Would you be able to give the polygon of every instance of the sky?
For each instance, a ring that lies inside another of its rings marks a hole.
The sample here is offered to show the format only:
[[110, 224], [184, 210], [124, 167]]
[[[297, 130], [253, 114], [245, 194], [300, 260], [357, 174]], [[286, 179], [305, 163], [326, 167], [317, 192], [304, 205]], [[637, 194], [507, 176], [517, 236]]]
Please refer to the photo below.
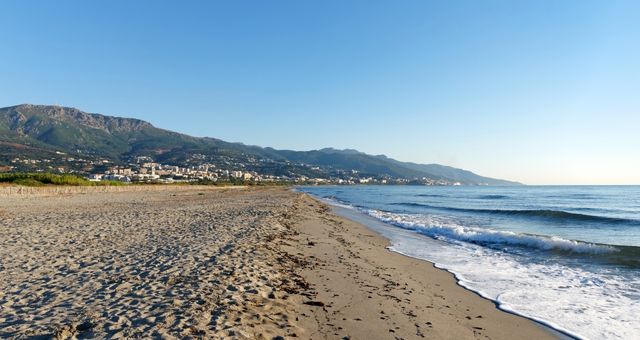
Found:
[[9, 0], [0, 2], [0, 107], [24, 103], [72, 106], [85, 111], [147, 120], [156, 126], [188, 134], [285, 149], [351, 148], [373, 154], [384, 154], [403, 161], [444, 164], [467, 169], [486, 176], [520, 181], [527, 184], [640, 184], [640, 1], [535, 0], [529, 1], [366, 1], [47, 1]]

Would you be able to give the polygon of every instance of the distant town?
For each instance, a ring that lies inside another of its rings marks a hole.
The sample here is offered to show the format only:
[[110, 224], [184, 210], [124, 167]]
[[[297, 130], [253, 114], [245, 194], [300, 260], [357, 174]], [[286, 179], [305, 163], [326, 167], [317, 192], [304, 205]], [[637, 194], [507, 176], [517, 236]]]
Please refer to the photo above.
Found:
[[[461, 185], [461, 183], [439, 179], [425, 178], [396, 178], [389, 176], [364, 174], [356, 170], [335, 170], [331, 171], [302, 163], [292, 164], [288, 162], [283, 164], [267, 160], [249, 159], [245, 162], [218, 159], [217, 163], [206, 162], [207, 157], [197, 154], [188, 156], [187, 164], [170, 164], [155, 162], [150, 156], [137, 156], [126, 164], [119, 164], [107, 159], [87, 159], [69, 156], [59, 151], [54, 158], [33, 159], [16, 157], [10, 160], [9, 166], [0, 166], [0, 171], [9, 172], [35, 172], [66, 173], [79, 175], [91, 181], [118, 181], [128, 183], [173, 183], [188, 182], [248, 184], [262, 184], [277, 183], [307, 185], [320, 185], [324, 184], [341, 185], [370, 184], [386, 185], [390, 184], [401, 185], [431, 185], [444, 186]], [[270, 163], [270, 167], [259, 163]]]

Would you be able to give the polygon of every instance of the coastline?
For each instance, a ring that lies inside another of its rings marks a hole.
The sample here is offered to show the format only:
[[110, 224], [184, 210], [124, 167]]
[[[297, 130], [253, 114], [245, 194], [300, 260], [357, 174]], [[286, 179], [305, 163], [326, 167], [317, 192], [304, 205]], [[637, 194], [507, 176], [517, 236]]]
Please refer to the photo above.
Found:
[[[502, 312], [526, 319], [530, 321], [555, 337], [561, 339], [580, 339], [580, 337], [563, 330], [557, 329], [541, 320], [521, 314], [516, 311], [501, 308], [498, 302], [488, 297], [481, 292], [476, 291], [462, 284], [456, 273], [444, 268], [433, 262], [426, 259], [411, 256], [395, 249], [391, 245], [390, 236], [385, 234], [385, 230], [392, 230], [396, 233], [400, 231], [395, 227], [391, 226], [370, 216], [364, 214], [339, 205], [328, 203], [319, 198], [311, 196], [322, 203], [327, 204], [332, 207], [332, 212], [339, 216], [360, 224], [373, 231], [385, 240], [388, 244], [385, 248], [392, 252], [403, 256], [409, 259], [421, 261], [428, 263], [436, 269], [448, 273], [459, 287], [473, 294], [482, 299], [489, 301], [494, 305], [496, 309]], [[404, 231], [409, 235], [420, 238], [427, 237], [420, 235], [416, 235], [408, 231]]]
[[148, 190], [102, 192], [98, 190], [62, 190], [0, 196], [0, 333], [0, 337], [48, 336], [63, 339], [74, 338], [130, 337], [271, 339], [277, 338], [330, 339], [400, 339], [423, 338], [470, 339], [555, 338], [553, 334], [532, 321], [497, 309], [493, 303], [458, 285], [451, 273], [435, 267], [428, 261], [414, 259], [388, 250], [388, 240], [365, 225], [337, 215], [324, 203], [308, 195], [283, 188], [252, 188], [164, 187]]
[[[467, 339], [476, 338], [507, 339], [520, 338], [555, 339], [569, 337], [536, 321], [499, 309], [494, 302], [459, 285], [454, 275], [426, 260], [412, 258], [388, 249], [389, 240], [360, 221], [343, 216], [333, 210], [325, 203], [304, 193], [308, 206], [316, 210], [316, 214], [306, 213], [307, 218], [299, 224], [297, 230], [302, 234], [298, 238], [299, 244], [308, 239], [314, 245], [290, 249], [291, 253], [297, 252], [313, 258], [322, 259], [312, 270], [304, 270], [301, 275], [316, 287], [322, 287], [316, 298], [332, 308], [326, 312], [334, 315], [327, 323], [333, 326], [330, 331], [345, 329], [354, 339], [365, 338], [421, 338]], [[313, 315], [319, 320], [325, 313], [317, 312]], [[327, 334], [327, 328], [311, 334]]]

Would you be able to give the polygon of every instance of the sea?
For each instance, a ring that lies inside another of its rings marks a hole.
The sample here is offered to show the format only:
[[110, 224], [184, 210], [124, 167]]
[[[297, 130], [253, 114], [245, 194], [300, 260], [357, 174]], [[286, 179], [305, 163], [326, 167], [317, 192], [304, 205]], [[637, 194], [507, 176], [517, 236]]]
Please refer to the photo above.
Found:
[[373, 227], [390, 240], [390, 250], [415, 258], [427, 260], [454, 274], [460, 285], [494, 302], [500, 309], [532, 319], [571, 337], [582, 339], [640, 339], [640, 186], [517, 186], [501, 187], [479, 186], [373, 186], [318, 186], [297, 188], [335, 206], [339, 213]]

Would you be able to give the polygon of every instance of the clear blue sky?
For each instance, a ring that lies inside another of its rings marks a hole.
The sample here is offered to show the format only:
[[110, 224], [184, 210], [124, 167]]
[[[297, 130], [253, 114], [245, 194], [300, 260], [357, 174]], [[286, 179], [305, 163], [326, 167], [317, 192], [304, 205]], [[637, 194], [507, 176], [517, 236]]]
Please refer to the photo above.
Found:
[[640, 184], [640, 1], [595, 1], [293, 1], [39, 1], [9, 0], [0, 2], [0, 107], [26, 103], [71, 105], [86, 111], [145, 119], [159, 127], [191, 134], [278, 148], [303, 150], [326, 147], [351, 148], [408, 161], [445, 164], [465, 168], [489, 176], [517, 180], [531, 184]]

